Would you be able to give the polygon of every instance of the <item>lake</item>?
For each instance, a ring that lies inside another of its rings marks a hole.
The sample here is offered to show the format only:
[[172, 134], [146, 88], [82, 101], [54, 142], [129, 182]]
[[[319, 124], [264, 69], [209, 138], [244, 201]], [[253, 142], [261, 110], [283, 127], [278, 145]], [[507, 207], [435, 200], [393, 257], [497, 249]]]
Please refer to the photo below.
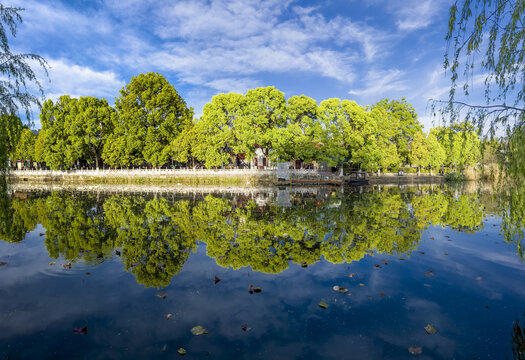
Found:
[[19, 191], [0, 198], [0, 359], [143, 359], [147, 358], [258, 359], [523, 359], [525, 355], [525, 266], [522, 243], [525, 206], [525, 190], [497, 193], [486, 188], [434, 186], [343, 188], [276, 188], [233, 191], [195, 192], [128, 193], [123, 191]]

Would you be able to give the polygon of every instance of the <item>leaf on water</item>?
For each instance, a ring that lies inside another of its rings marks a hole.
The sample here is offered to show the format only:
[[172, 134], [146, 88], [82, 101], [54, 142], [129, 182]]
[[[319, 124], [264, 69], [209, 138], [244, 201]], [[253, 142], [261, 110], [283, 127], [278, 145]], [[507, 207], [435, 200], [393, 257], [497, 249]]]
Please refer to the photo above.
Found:
[[319, 307], [323, 309], [326, 309], [330, 306], [326, 303], [321, 301], [318, 305]]
[[91, 275], [91, 273], [90, 272], [86, 272], [86, 275]]
[[190, 330], [192, 334], [197, 336], [207, 334], [209, 333], [206, 329], [199, 325], [194, 327]]
[[339, 291], [340, 290], [340, 286], [336, 285], [334, 286], [333, 287], [334, 292], [335, 291]]
[[164, 299], [167, 298], [168, 294], [164, 292], [157, 292], [155, 295], [160, 298]]
[[54, 261], [47, 263], [50, 265], [56, 265], [56, 262]]
[[388, 265], [388, 260], [384, 259], [380, 260], [383, 264]]
[[381, 268], [382, 267], [378, 264], [375, 264], [376, 269], [377, 268]]
[[184, 356], [188, 353], [187, 352], [184, 348], [180, 348], [176, 351], [182, 356]]
[[425, 283], [424, 286], [427, 287], [432, 287], [432, 285], [428, 284]]
[[241, 327], [241, 328], [243, 331], [247, 331], [247, 329], [248, 329], [246, 324], [243, 324]]
[[434, 277], [435, 275], [433, 270], [429, 270], [425, 272], [425, 276], [430, 277]]
[[253, 294], [253, 285], [250, 285], [249, 288], [249, 293], [252, 294]]
[[445, 252], [444, 255], [449, 255], [449, 253], [447, 252]]
[[386, 296], [384, 292], [380, 292], [380, 296], [382, 297]]
[[170, 313], [169, 312], [166, 316], [166, 320], [169, 320], [173, 315]]
[[446, 238], [450, 238], [451, 237], [447, 235], [443, 236]]
[[431, 240], [435, 240], [435, 238], [433, 237], [431, 237]]
[[436, 330], [432, 325], [428, 324], [428, 325], [424, 327], [424, 328], [427, 333], [428, 334], [432, 334], [436, 333]]
[[9, 263], [6, 262], [0, 262], [0, 266], [5, 266]]
[[366, 285], [362, 283], [359, 284], [360, 287], [364, 287]]
[[216, 284], [222, 280], [218, 277], [216, 275], [214, 278], [214, 284]]
[[253, 292], [258, 293], [262, 292], [262, 288], [260, 287], [253, 287]]
[[44, 236], [45, 234], [44, 233], [40, 233], [39, 236]]
[[80, 335], [87, 335], [88, 330], [87, 326], [83, 326], [83, 327], [74, 328], [73, 330], [73, 334]]
[[425, 252], [423, 251], [418, 251], [419, 254], [425, 254]]
[[344, 288], [345, 287], [340, 287], [338, 291], [340, 292], [338, 293], [342, 293], [344, 294], [348, 293], [348, 289]]
[[348, 275], [351, 279], [352, 278], [356, 276], [356, 274], [354, 273], [352, 273]]
[[420, 347], [412, 346], [408, 348], [409, 353], [413, 355], [417, 355], [422, 354], [422, 348]]
[[164, 353], [167, 349], [167, 344], [165, 344], [162, 349], [162, 350]]
[[72, 266], [70, 262], [69, 262], [65, 264], [62, 264], [62, 267], [66, 269], [71, 269]]
[[477, 281], [481, 281], [482, 279], [481, 275], [480, 277], [479, 275], [476, 279]]
[[406, 260], [405, 259], [401, 257], [402, 258], [398, 258], [398, 260], [402, 261]]

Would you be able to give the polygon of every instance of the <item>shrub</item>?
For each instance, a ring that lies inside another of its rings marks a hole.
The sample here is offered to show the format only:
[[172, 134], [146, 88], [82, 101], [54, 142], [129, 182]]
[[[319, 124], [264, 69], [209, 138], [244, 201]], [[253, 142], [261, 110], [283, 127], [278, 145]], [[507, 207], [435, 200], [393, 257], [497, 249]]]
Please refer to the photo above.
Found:
[[454, 172], [450, 172], [445, 175], [445, 180], [448, 182], [457, 182], [466, 181], [466, 176], [463, 174], [459, 172], [453, 171]]

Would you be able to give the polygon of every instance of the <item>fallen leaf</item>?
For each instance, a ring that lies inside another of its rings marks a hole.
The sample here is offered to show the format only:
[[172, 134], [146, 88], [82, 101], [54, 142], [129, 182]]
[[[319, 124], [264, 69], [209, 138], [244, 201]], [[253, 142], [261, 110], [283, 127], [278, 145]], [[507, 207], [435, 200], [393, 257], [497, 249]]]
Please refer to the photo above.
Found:
[[214, 278], [214, 284], [216, 284], [222, 280], [218, 277], [216, 275]]
[[435, 275], [433, 270], [429, 270], [425, 272], [425, 276], [430, 277], [434, 277]]
[[162, 350], [164, 353], [167, 349], [167, 344], [165, 344], [162, 349]]
[[86, 272], [86, 275], [91, 275], [91, 273], [90, 272]]
[[362, 283], [359, 284], [360, 287], [364, 287], [366, 285]]
[[443, 254], [445, 255], [449, 255], [449, 253], [447, 252], [445, 253]]
[[167, 293], [163, 292], [157, 292], [155, 295], [160, 298], [165, 299], [168, 295]]
[[0, 262], [0, 266], [4, 266], [8, 264], [7, 262]]
[[398, 260], [402, 261], [406, 260], [403, 258], [398, 258]]
[[409, 353], [413, 355], [417, 355], [422, 354], [422, 349], [423, 348], [419, 347], [412, 346], [408, 348]]
[[170, 313], [169, 312], [166, 316], [166, 320], [169, 320], [173, 315]]
[[435, 238], [433, 237], [431, 237], [431, 240], [435, 240]]
[[482, 279], [482, 277], [480, 276], [476, 278], [477, 281], [481, 281]]
[[489, 306], [487, 305], [483, 307], [486, 309], [489, 309]]
[[247, 331], [247, 325], [245, 324], [244, 323], [241, 327], [241, 328], [243, 331]]
[[50, 265], [56, 265], [56, 262], [54, 261], [47, 263]]
[[182, 356], [185, 356], [187, 352], [184, 348], [180, 348], [176, 351]]
[[388, 260], [384, 259], [381, 259], [383, 260], [379, 260], [386, 265], [388, 265]]
[[425, 283], [424, 286], [428, 287], [432, 287], [432, 285], [428, 284]]
[[340, 286], [336, 285], [334, 286], [333, 287], [334, 292], [335, 291], [339, 291], [340, 290]]
[[190, 330], [192, 334], [197, 336], [210, 333], [206, 330], [206, 329], [199, 325], [194, 327]]
[[352, 278], [356, 276], [356, 274], [352, 273], [348, 275], [351, 279]]
[[323, 309], [326, 309], [330, 306], [326, 303], [321, 301], [318, 305], [319, 307]]
[[73, 330], [73, 334], [82, 335], [86, 335], [88, 330], [87, 326], [82, 326], [84, 327], [74, 328]]
[[45, 234], [44, 233], [40, 233], [39, 236], [44, 236]]
[[428, 325], [424, 327], [424, 328], [427, 333], [428, 334], [432, 334], [436, 333], [436, 331], [434, 327], [432, 325], [428, 324]]
[[66, 269], [71, 269], [72, 265], [71, 267], [71, 263], [67, 262], [69, 263], [63, 264], [62, 263], [62, 267]]
[[253, 287], [253, 291], [256, 293], [258, 293], [262, 292], [262, 288], [260, 287]]
[[377, 268], [381, 268], [382, 267], [378, 264], [375, 264], [376, 269]]
[[380, 292], [380, 296], [383, 297], [385, 296], [385, 293], [384, 292]]
[[425, 254], [425, 252], [423, 251], [418, 251], [419, 254]]

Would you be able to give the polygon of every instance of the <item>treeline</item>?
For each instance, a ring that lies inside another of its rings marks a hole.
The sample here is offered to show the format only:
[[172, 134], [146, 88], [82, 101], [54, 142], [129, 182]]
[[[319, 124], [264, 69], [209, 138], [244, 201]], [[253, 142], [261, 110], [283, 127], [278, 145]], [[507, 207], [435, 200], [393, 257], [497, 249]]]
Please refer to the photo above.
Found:
[[31, 161], [52, 169], [67, 169], [85, 164], [98, 168], [103, 164], [112, 168], [194, 166], [198, 164], [208, 168], [248, 166], [258, 152], [274, 161], [302, 160], [305, 164], [325, 162], [330, 166], [340, 166], [344, 164], [370, 171], [390, 169], [395, 170], [404, 163], [433, 169], [443, 166], [474, 166], [481, 158], [481, 143], [476, 129], [469, 122], [431, 129], [429, 134], [425, 134], [413, 108], [405, 99], [397, 100], [384, 99], [371, 106], [362, 106], [351, 100], [329, 99], [318, 104], [315, 100], [304, 95], [285, 98], [283, 93], [273, 87], [255, 88], [243, 94], [231, 93], [215, 95], [203, 108], [203, 115], [198, 119], [172, 85], [161, 74], [149, 73], [136, 76], [121, 90], [113, 108], [105, 99], [90, 97], [71, 98], [65, 94], [54, 103], [50, 100], [45, 102], [40, 114], [41, 130], [37, 135], [11, 116], [2, 115], [1, 126], [9, 127], [9, 145], [6, 151], [12, 160]]

